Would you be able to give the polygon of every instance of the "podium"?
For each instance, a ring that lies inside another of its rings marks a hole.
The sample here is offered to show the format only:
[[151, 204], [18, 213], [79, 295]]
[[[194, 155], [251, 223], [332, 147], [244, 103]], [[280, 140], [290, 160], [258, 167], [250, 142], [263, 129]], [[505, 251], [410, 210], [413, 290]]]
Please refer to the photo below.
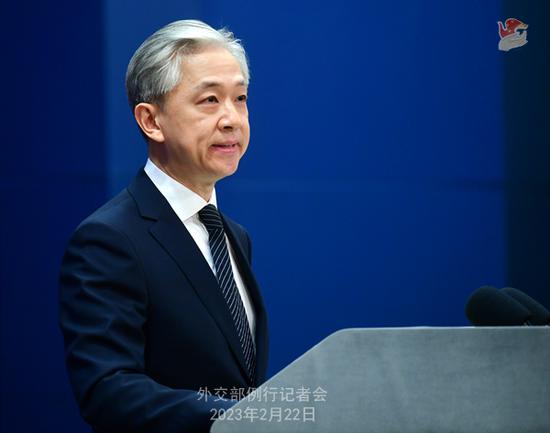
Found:
[[345, 329], [332, 334], [312, 348], [226, 412], [220, 412], [211, 429], [212, 433], [277, 433], [310, 433], [539, 433], [550, 432], [550, 327], [466, 327], [462, 328], [405, 328]]

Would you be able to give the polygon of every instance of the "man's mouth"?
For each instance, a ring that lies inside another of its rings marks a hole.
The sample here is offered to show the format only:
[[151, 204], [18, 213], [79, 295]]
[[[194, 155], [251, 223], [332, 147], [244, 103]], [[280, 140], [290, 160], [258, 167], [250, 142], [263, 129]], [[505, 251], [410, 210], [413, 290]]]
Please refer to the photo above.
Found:
[[223, 155], [232, 157], [236, 155], [240, 154], [240, 142], [231, 140], [226, 142], [216, 143], [212, 144], [211, 148], [210, 148], [212, 152], [215, 152], [215, 154], [223, 156]]
[[238, 142], [228, 142], [226, 143], [218, 143], [211, 145], [214, 147], [224, 149], [228, 149], [236, 147], [238, 144]]

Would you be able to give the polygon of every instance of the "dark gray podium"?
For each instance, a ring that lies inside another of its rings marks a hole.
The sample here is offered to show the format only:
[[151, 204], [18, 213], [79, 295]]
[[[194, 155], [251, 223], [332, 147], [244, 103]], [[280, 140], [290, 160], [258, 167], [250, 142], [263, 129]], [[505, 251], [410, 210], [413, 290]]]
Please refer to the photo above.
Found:
[[278, 432], [391, 433], [550, 433], [550, 327], [487, 327], [483, 328], [394, 328], [341, 330], [331, 335], [296, 360], [227, 412], [221, 412], [211, 431], [215, 433]]

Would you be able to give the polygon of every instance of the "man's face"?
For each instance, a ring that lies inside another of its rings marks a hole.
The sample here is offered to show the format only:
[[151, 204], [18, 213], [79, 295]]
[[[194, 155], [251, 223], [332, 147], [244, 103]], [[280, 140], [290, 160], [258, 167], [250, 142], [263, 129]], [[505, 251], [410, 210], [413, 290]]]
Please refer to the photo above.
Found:
[[170, 175], [190, 187], [212, 185], [218, 180], [232, 174], [236, 171], [240, 159], [247, 149], [250, 135], [247, 105], [247, 88], [244, 82], [244, 77], [237, 61], [227, 50], [219, 47], [210, 47], [199, 53], [185, 57], [181, 64], [182, 72], [182, 80], [165, 98], [157, 117], [157, 121], [164, 141], [153, 145], [163, 147], [161, 164]]

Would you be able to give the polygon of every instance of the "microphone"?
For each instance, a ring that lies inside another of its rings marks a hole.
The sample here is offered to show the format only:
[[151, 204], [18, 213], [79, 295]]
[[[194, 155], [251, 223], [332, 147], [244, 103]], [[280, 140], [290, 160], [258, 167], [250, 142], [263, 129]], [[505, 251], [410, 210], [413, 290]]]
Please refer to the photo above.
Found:
[[531, 312], [520, 303], [510, 296], [491, 286], [483, 286], [473, 292], [467, 302], [465, 309], [466, 316], [474, 326], [518, 326], [531, 325], [530, 321], [532, 317]]
[[518, 302], [524, 307], [531, 313], [531, 317], [530, 321], [532, 325], [544, 326], [545, 325], [550, 325], [550, 313], [545, 307], [525, 293], [517, 289], [510, 287], [504, 287], [501, 291]]

